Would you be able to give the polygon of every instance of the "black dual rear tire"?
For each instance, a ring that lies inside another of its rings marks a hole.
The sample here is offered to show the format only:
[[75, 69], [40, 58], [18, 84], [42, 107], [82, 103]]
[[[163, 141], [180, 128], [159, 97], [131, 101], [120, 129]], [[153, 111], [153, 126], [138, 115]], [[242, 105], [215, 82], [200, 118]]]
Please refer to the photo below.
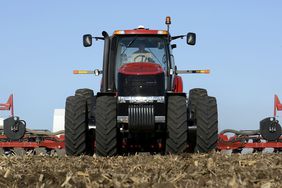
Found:
[[[94, 126], [95, 124], [95, 118], [96, 100], [96, 96], [94, 96], [94, 91], [91, 89], [85, 88], [81, 88], [83, 89], [77, 89], [75, 92], [75, 96], [81, 96], [85, 98], [87, 103], [88, 122], [88, 126]], [[96, 129], [92, 128], [88, 130], [89, 142], [91, 143], [90, 147], [93, 148], [94, 148], [95, 139], [96, 133], [95, 135], [95, 130]]]
[[215, 149], [217, 144], [218, 136], [218, 120], [217, 103], [215, 98], [208, 96], [206, 89], [197, 88], [191, 90], [189, 94], [188, 109], [188, 126], [196, 126], [197, 130], [194, 132], [190, 133], [188, 137], [189, 149], [190, 152], [195, 152], [206, 153], [211, 151]]
[[113, 156], [117, 155], [118, 151], [118, 137], [117, 116], [117, 104], [116, 97], [112, 96], [99, 96], [101, 97], [97, 97], [96, 105], [96, 115], [95, 113], [96, 119], [96, 153], [97, 155], [106, 157], [107, 156]]
[[218, 136], [218, 116], [216, 99], [213, 97], [201, 97], [197, 104], [196, 119], [197, 117], [197, 135], [195, 151], [197, 152], [204, 153], [209, 152], [215, 149], [217, 144]]
[[[216, 147], [218, 136], [218, 121], [217, 106], [216, 99], [207, 95], [207, 91], [203, 89], [195, 89], [190, 91], [190, 96], [188, 104], [188, 112], [186, 105], [186, 98], [182, 96], [169, 96], [168, 100], [167, 113], [167, 131], [166, 146], [165, 153], [178, 154], [187, 151], [187, 140], [189, 145], [189, 151], [194, 152], [206, 153], [211, 151], [215, 149]], [[197, 129], [191, 137], [188, 131], [188, 126], [196, 126]], [[194, 113], [189, 117], [193, 117], [187, 122], [189, 115], [186, 114], [190, 112]]]
[[81, 96], [71, 96], [66, 99], [65, 117], [65, 146], [66, 154], [70, 156], [76, 156], [84, 154], [88, 155], [92, 155], [94, 151], [93, 144], [91, 141], [88, 128], [88, 112], [87, 103], [85, 98]]
[[196, 119], [195, 114], [197, 103], [200, 97], [204, 97], [208, 96], [207, 90], [206, 89], [198, 88], [193, 88], [195, 89], [191, 89], [189, 93], [188, 108], [188, 115], [189, 115], [188, 119], [188, 123], [190, 123], [190, 120], [192, 124], [195, 123], [196, 123]]
[[[189, 95], [188, 106], [187, 111], [188, 118], [187, 116], [188, 122], [188, 127], [195, 126], [196, 126], [197, 123], [196, 112], [197, 103], [200, 97], [208, 96], [207, 91], [206, 89], [199, 88], [195, 88], [190, 90]], [[197, 134], [196, 130], [188, 129], [188, 141], [189, 147], [188, 152], [193, 153], [194, 153], [196, 145]]]
[[81, 96], [85, 98], [87, 103], [88, 111], [88, 118], [90, 119], [94, 119], [94, 114], [96, 103], [96, 97], [94, 95], [94, 91], [90, 89], [86, 88], [81, 88], [83, 89], [77, 89], [75, 92], [75, 96]]
[[184, 153], [187, 148], [187, 114], [186, 101], [186, 97], [184, 96], [169, 96], [168, 98], [167, 111], [167, 131], [166, 142], [165, 153], [175, 154]]

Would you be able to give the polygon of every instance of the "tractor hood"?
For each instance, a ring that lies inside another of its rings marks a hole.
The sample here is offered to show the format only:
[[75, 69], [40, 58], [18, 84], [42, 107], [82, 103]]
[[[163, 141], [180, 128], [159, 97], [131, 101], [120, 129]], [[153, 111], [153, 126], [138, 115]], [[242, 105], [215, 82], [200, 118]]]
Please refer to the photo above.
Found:
[[136, 63], [129, 63], [124, 65], [119, 69], [118, 76], [118, 92], [119, 96], [163, 96], [165, 91], [165, 74], [163, 68], [159, 65], [155, 63], [149, 63], [140, 62]]
[[128, 75], [155, 75], [159, 74], [164, 73], [164, 71], [162, 67], [158, 64], [152, 63], [146, 63], [142, 62], [140, 63], [129, 63], [124, 65], [119, 69], [119, 73], [125, 74]]

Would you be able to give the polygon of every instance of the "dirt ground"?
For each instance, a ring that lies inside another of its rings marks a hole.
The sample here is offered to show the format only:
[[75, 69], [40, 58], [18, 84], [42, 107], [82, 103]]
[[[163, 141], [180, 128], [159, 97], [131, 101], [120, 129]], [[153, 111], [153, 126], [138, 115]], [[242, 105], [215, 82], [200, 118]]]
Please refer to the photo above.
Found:
[[159, 188], [166, 187], [170, 188], [179, 187], [257, 187], [265, 188], [276, 187], [282, 187], [282, 154], [225, 154], [215, 153], [213, 154], [192, 154], [163, 156], [157, 155], [146, 155], [122, 156], [110, 158], [103, 158], [94, 156], [72, 157], [44, 156], [0, 156], [0, 187], [101, 187], [152, 187]]

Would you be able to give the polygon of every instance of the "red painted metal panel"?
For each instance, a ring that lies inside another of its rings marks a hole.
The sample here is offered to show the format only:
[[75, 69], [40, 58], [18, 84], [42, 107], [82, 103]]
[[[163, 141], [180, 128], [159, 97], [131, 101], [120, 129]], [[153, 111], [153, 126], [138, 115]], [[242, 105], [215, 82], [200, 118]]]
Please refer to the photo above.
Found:
[[[230, 137], [228, 139], [228, 136], [223, 134], [219, 134], [219, 138], [217, 148], [219, 150], [231, 150], [245, 148], [263, 149], [268, 148], [282, 149], [282, 142], [264, 142], [262, 141], [264, 140], [259, 137], [257, 137], [259, 142], [247, 142], [233, 141], [237, 138], [236, 136]], [[280, 137], [280, 141], [282, 138], [282, 137]]]
[[137, 29], [135, 30], [125, 30], [125, 34], [152, 34], [150, 35], [154, 34], [152, 35], [158, 34], [158, 30], [151, 30], [141, 29]]
[[10, 115], [13, 116], [14, 116], [14, 112], [13, 99], [13, 95], [10, 95], [7, 102], [5, 103], [0, 103], [0, 110], [5, 110], [10, 111]]
[[277, 111], [282, 111], [282, 104], [281, 104], [279, 99], [277, 95], [275, 95], [274, 100], [274, 117], [276, 117]]
[[137, 29], [127, 30], [116, 30], [114, 33], [114, 35], [169, 35], [169, 32], [165, 30], [152, 30], [141, 28]]
[[143, 35], [141, 34], [146, 35], [154, 35], [161, 34], [160, 32], [164, 33], [162, 34], [164, 35], [168, 35], [168, 32], [166, 31], [161, 30], [161, 31], [160, 30], [156, 30], [140, 29], [135, 29], [133, 30], [124, 30], [124, 34], [138, 34]]
[[[59, 135], [61, 136], [57, 136], [41, 137], [44, 139], [40, 141], [2, 141], [0, 143], [0, 148], [35, 148], [42, 147], [50, 149], [60, 149], [64, 148], [64, 135]], [[30, 139], [34, 138], [34, 140], [36, 140], [37, 136], [31, 136], [27, 137], [27, 136], [22, 139], [24, 140], [29, 138]], [[6, 139], [6, 136], [2, 135], [1, 134], [0, 139]]]
[[182, 77], [177, 75], [174, 77], [173, 85], [175, 86], [173, 86], [175, 94], [176, 93], [183, 93], [183, 84]]
[[164, 72], [163, 68], [159, 65], [154, 63], [147, 63], [142, 62], [138, 63], [128, 63], [123, 65], [119, 70], [120, 73], [128, 75], [156, 75]]

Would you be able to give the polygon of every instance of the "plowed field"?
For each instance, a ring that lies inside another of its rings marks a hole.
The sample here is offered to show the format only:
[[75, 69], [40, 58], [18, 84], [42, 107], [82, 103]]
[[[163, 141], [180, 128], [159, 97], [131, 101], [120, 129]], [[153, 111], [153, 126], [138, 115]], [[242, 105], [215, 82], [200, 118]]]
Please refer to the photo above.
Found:
[[264, 188], [277, 187], [282, 187], [282, 154], [231, 154], [233, 155], [215, 153], [213, 154], [204, 154], [170, 155], [166, 156], [154, 155], [136, 155], [132, 156], [107, 158], [85, 156], [81, 157], [40, 156], [12, 156], [8, 157], [4, 156], [0, 157], [0, 187], [145, 187], [143, 188], [152, 187], [216, 187], [260, 187]]

